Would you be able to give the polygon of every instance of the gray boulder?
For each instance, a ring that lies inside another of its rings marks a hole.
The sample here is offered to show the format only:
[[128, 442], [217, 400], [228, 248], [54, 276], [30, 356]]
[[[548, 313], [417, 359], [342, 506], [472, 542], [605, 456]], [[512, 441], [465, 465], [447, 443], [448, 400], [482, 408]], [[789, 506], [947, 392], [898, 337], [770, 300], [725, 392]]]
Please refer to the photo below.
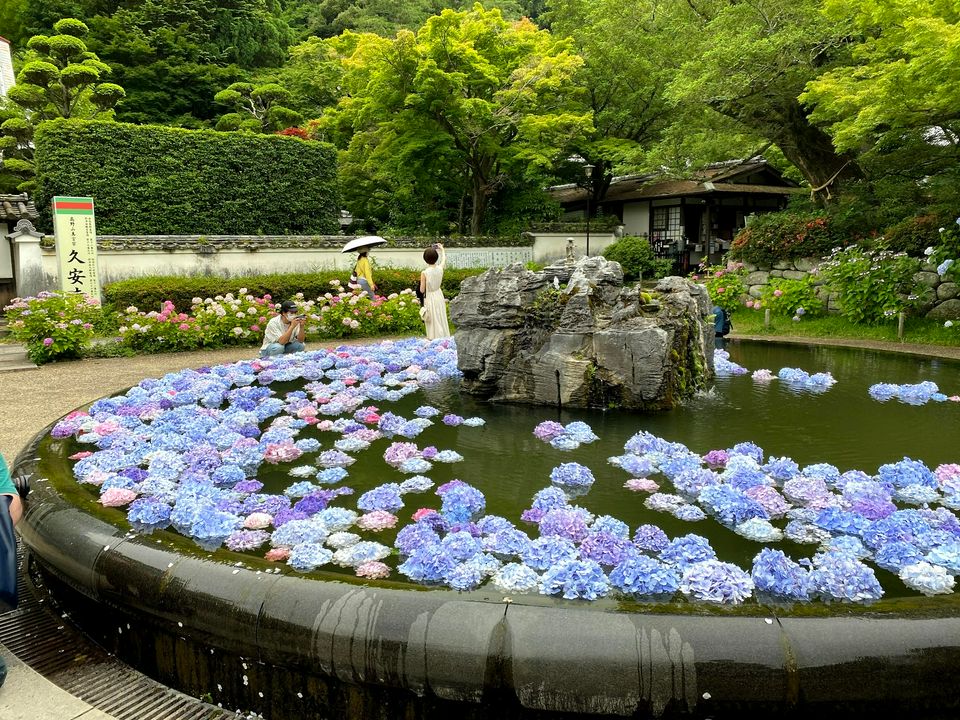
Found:
[[517, 264], [465, 280], [450, 307], [465, 391], [491, 400], [582, 407], [619, 407], [650, 410], [672, 408], [703, 387], [712, 376], [713, 324], [705, 320], [712, 308], [705, 288], [680, 277], [663, 278], [654, 289], [652, 299], [632, 286], [624, 286], [622, 267], [599, 256], [581, 258], [575, 265], [553, 267], [534, 273]]

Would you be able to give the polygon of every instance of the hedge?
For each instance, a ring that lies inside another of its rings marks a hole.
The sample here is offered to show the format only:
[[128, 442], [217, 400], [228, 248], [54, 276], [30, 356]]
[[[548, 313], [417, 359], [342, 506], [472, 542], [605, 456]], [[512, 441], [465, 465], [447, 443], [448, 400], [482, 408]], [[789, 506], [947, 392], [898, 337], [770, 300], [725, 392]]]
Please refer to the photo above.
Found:
[[[242, 287], [255, 296], [269, 294], [276, 300], [290, 298], [300, 291], [308, 298], [316, 298], [331, 290], [330, 280], [338, 280], [345, 285], [350, 273], [346, 271], [327, 271], [314, 273], [292, 274], [278, 274], [225, 278], [209, 276], [198, 277], [148, 276], [114, 282], [106, 285], [103, 290], [105, 304], [121, 311], [132, 305], [142, 311], [159, 310], [164, 301], [171, 300], [179, 311], [189, 310], [194, 297], [206, 298], [229, 293], [237, 294]], [[374, 274], [379, 294], [386, 295], [414, 287], [419, 278], [419, 271], [410, 269], [375, 269]], [[485, 268], [447, 269], [444, 273], [442, 291], [448, 299], [458, 294], [461, 281], [467, 277], [482, 273]]]
[[94, 199], [98, 234], [113, 235], [188, 234], [326, 234], [339, 232], [339, 201], [336, 177], [336, 150], [331, 144], [275, 135], [257, 135], [104, 122], [62, 119], [40, 124], [35, 136], [38, 188], [36, 199], [44, 228], [51, 228], [50, 203], [54, 196], [88, 196]]

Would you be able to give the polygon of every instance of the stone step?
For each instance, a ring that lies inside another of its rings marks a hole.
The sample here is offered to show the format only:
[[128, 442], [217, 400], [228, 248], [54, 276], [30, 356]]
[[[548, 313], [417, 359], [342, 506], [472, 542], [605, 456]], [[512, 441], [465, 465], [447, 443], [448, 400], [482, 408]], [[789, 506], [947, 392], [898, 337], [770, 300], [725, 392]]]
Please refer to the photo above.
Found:
[[37, 369], [37, 365], [30, 361], [27, 355], [25, 347], [19, 344], [0, 344], [0, 372], [6, 372]]

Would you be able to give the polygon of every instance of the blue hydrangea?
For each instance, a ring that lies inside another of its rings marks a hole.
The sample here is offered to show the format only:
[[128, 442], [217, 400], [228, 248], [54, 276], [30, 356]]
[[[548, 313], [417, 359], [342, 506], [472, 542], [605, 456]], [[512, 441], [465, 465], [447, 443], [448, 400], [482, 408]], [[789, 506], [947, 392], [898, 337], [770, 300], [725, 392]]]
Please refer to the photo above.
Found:
[[923, 553], [918, 550], [912, 543], [900, 541], [894, 541], [885, 544], [876, 550], [873, 560], [877, 566], [898, 574], [902, 567], [920, 562], [924, 559]]
[[637, 554], [627, 557], [614, 567], [609, 576], [610, 581], [613, 586], [625, 593], [638, 596], [666, 596], [673, 595], [679, 588], [680, 576], [676, 569], [666, 565], [648, 556]]
[[492, 578], [492, 583], [501, 591], [507, 593], [528, 593], [537, 589], [540, 582], [540, 576], [531, 568], [519, 563], [511, 563], [502, 566]]
[[938, 484], [935, 476], [924, 463], [905, 457], [901, 461], [880, 466], [878, 473], [879, 480], [896, 488], [900, 488], [914, 484], [936, 489]]
[[814, 567], [810, 574], [812, 593], [826, 600], [845, 600], [853, 602], [876, 600], [883, 596], [883, 591], [875, 576], [874, 571], [856, 558], [844, 553], [828, 552], [815, 555], [813, 562]]
[[627, 557], [639, 553], [628, 539], [605, 532], [591, 532], [581, 543], [579, 549], [579, 555], [581, 559], [593, 560], [604, 566], [614, 566]]
[[442, 514], [454, 521], [465, 522], [484, 511], [486, 503], [483, 493], [476, 488], [466, 483], [461, 483], [442, 493]]
[[504, 528], [486, 536], [482, 540], [482, 546], [485, 551], [499, 555], [512, 556], [519, 556], [526, 552], [530, 545], [530, 538], [523, 532], [514, 528]]
[[669, 542], [666, 548], [660, 552], [660, 559], [667, 564], [678, 566], [682, 569], [691, 564], [716, 558], [716, 553], [706, 538], [692, 533], [674, 539]]
[[441, 542], [441, 546], [442, 550], [457, 562], [462, 562], [477, 554], [483, 552], [483, 548], [481, 542], [469, 533], [464, 531], [453, 532], [445, 536]]
[[397, 569], [400, 573], [417, 582], [436, 583], [442, 582], [447, 575], [458, 565], [457, 561], [438, 544], [433, 545], [427, 544], [421, 545], [413, 549], [406, 561], [399, 565]]
[[746, 456], [753, 459], [758, 464], [764, 463], [764, 450], [752, 442], [742, 442], [736, 444], [731, 448], [726, 449], [729, 456], [739, 455]]
[[608, 594], [610, 587], [610, 583], [599, 564], [590, 560], [581, 561], [571, 560], [548, 568], [541, 578], [540, 587], [540, 593], [546, 595], [552, 595], [560, 593], [564, 599], [576, 599], [595, 600]]
[[135, 499], [129, 506], [127, 516], [130, 523], [138, 523], [149, 526], [164, 527], [169, 524], [172, 507], [154, 496]]
[[630, 531], [628, 525], [622, 521], [609, 515], [601, 515], [596, 518], [590, 528], [591, 532], [606, 532], [614, 536], [629, 539]]
[[318, 472], [315, 478], [318, 483], [325, 484], [334, 484], [340, 482], [348, 476], [348, 472], [345, 468], [337, 466], [323, 469]]
[[711, 470], [703, 468], [696, 469], [684, 472], [673, 478], [674, 487], [678, 493], [691, 497], [696, 498], [704, 488], [711, 486], [719, 485], [721, 482], [720, 476], [715, 472]]
[[736, 565], [709, 559], [684, 566], [679, 589], [684, 594], [701, 601], [723, 604], [739, 604], [750, 597], [755, 587], [750, 576]]
[[547, 536], [532, 540], [528, 548], [521, 553], [521, 558], [525, 564], [538, 571], [542, 571], [548, 568], [567, 561], [576, 559], [578, 553], [576, 545], [569, 539], [556, 536]]
[[645, 524], [639, 526], [634, 534], [633, 542], [639, 549], [644, 551], [658, 554], [668, 547], [670, 540], [663, 530], [655, 525]]
[[359, 515], [354, 511], [338, 507], [327, 508], [317, 513], [316, 518], [318, 523], [325, 527], [328, 533], [348, 530], [356, 521]]
[[423, 523], [413, 523], [403, 527], [398, 533], [394, 545], [403, 555], [410, 555], [416, 549], [422, 546], [433, 545], [439, 545], [440, 541], [440, 536], [430, 526]]
[[799, 466], [795, 461], [788, 457], [772, 457], [762, 466], [762, 470], [777, 481], [783, 482], [792, 478], [799, 474]]
[[403, 481], [400, 485], [401, 494], [413, 492], [424, 492], [433, 488], [434, 482], [428, 478], [422, 475], [417, 475]]
[[589, 523], [593, 520], [592, 516], [581, 508], [571, 507], [564, 507], [548, 511], [540, 522], [539, 527], [542, 536], [557, 535], [579, 543], [587, 536]]
[[766, 519], [766, 512], [760, 504], [742, 492], [727, 485], [705, 487], [698, 497], [699, 504], [718, 519], [723, 525], [734, 526], [752, 518]]
[[569, 463], [564, 463], [552, 470], [550, 476], [552, 482], [561, 487], [569, 487], [578, 488], [589, 487], [594, 483], [595, 479], [589, 468], [574, 462]]
[[842, 535], [830, 539], [823, 544], [823, 550], [826, 552], [836, 552], [845, 553], [858, 559], [864, 559], [869, 558], [872, 554], [863, 544], [858, 538], [848, 535]]
[[477, 526], [483, 534], [491, 534], [510, 529], [514, 529], [514, 524], [502, 516], [494, 515], [487, 515], [477, 521]]
[[781, 551], [768, 548], [764, 548], [754, 557], [751, 577], [757, 590], [761, 592], [794, 600], [808, 600], [811, 589], [808, 570], [789, 558]]
[[960, 541], [953, 541], [938, 546], [931, 549], [924, 559], [930, 563], [935, 565], [942, 566], [952, 573], [960, 575]]
[[291, 549], [287, 563], [296, 570], [303, 572], [309, 572], [325, 564], [329, 563], [333, 556], [332, 552], [319, 543], [311, 542], [305, 542], [294, 545]]
[[395, 513], [405, 505], [401, 495], [401, 485], [394, 483], [387, 483], [374, 488], [360, 496], [357, 502], [358, 509], [365, 511], [383, 510], [388, 512]]
[[644, 478], [649, 476], [658, 472], [657, 466], [651, 461], [649, 457], [631, 454], [627, 454], [613, 458], [609, 458], [610, 462], [620, 467], [632, 476], [639, 478]]
[[276, 547], [292, 547], [301, 543], [314, 544], [322, 544], [328, 535], [328, 530], [322, 525], [311, 519], [302, 519], [300, 520], [291, 520], [275, 530], [271, 537], [271, 546]]
[[284, 490], [284, 494], [290, 497], [302, 497], [314, 492], [319, 487], [308, 481], [301, 481], [291, 485]]
[[843, 534], [859, 536], [872, 522], [857, 513], [842, 510], [833, 506], [821, 511], [815, 520], [815, 524], [835, 534]]

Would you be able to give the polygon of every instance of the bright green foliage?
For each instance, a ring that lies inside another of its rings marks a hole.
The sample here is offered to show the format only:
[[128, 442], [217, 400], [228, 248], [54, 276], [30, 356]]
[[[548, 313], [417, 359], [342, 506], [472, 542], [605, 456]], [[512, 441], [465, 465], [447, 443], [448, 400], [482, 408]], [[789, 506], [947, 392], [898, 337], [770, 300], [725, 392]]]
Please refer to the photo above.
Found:
[[429, 19], [416, 35], [402, 30], [393, 41], [372, 35], [345, 36], [339, 40], [347, 52], [344, 57], [343, 99], [323, 120], [318, 131], [344, 149], [341, 177], [346, 196], [359, 199], [354, 213], [368, 218], [367, 211], [392, 203], [442, 213], [460, 225], [468, 212], [470, 234], [481, 235], [490, 201], [503, 188], [543, 183], [560, 152], [591, 129], [589, 113], [577, 108], [573, 76], [582, 61], [571, 50], [569, 41], [558, 40], [527, 21], [508, 24], [497, 10], [485, 11], [479, 4], [467, 12], [446, 11]]
[[937, 218], [931, 214], [906, 218], [885, 230], [882, 239], [883, 248], [896, 252], [904, 252], [914, 257], [920, 257], [926, 248], [940, 244], [942, 228]]
[[828, 253], [835, 247], [845, 244], [846, 238], [832, 231], [830, 218], [825, 213], [798, 213], [783, 210], [783, 212], [762, 214], [754, 218], [749, 225], [739, 232], [731, 244], [730, 256], [735, 259], [768, 267], [778, 260], [805, 258], [818, 258]]
[[[229, 278], [201, 276], [186, 277], [152, 276], [114, 282], [106, 285], [103, 290], [106, 305], [120, 309], [133, 305], [145, 311], [159, 311], [165, 301], [170, 300], [179, 308], [189, 308], [196, 297], [204, 298], [229, 293], [236, 295], [250, 294], [285, 299], [301, 293], [307, 297], [319, 297], [330, 291], [331, 283], [345, 283], [349, 275], [347, 271], [321, 271], [299, 274], [276, 274]], [[389, 295], [411, 288], [419, 279], [419, 270], [380, 268], [374, 264], [374, 273], [379, 292]], [[482, 273], [486, 268], [462, 269], [446, 268], [442, 288], [445, 297], [452, 298], [458, 294], [462, 279]]]
[[719, 265], [700, 268], [690, 279], [705, 285], [712, 303], [731, 313], [742, 306], [744, 297], [747, 293], [747, 288], [744, 282], [745, 272], [742, 267], [738, 265], [731, 268]]
[[64, 18], [55, 23], [54, 28], [57, 34], [33, 36], [29, 42], [30, 52], [17, 77], [17, 83], [7, 91], [8, 101], [22, 109], [22, 118], [15, 121], [6, 119], [0, 127], [3, 170], [19, 178], [17, 189], [33, 193], [36, 186], [32, 139], [36, 123], [55, 118], [90, 118], [101, 116], [106, 119], [112, 116], [112, 110], [125, 94], [121, 86], [100, 81], [110, 73], [110, 68], [90, 52], [82, 39], [89, 31], [84, 23], [73, 18]]
[[857, 245], [832, 253], [829, 259], [820, 265], [818, 271], [831, 291], [837, 293], [840, 313], [855, 324], [876, 324], [892, 318], [902, 311], [908, 311], [918, 306], [926, 290], [913, 278], [919, 267], [918, 261], [902, 253], [895, 253], [884, 250], [863, 250]]
[[650, 245], [646, 238], [634, 236], [625, 236], [604, 249], [603, 256], [608, 260], [615, 261], [619, 263], [623, 269], [625, 278], [635, 280], [641, 277], [648, 279], [654, 279], [663, 277], [669, 273], [672, 267], [672, 262], [667, 259], [656, 258]]
[[279, 136], [253, 136], [112, 123], [61, 120], [43, 124], [36, 133], [36, 157], [39, 185], [37, 205], [45, 210], [55, 195], [91, 196], [96, 200], [98, 231], [103, 234], [320, 234], [337, 232], [339, 203], [335, 178], [335, 150], [327, 144]]
[[233, 113], [221, 117], [217, 124], [217, 130], [238, 130], [247, 129], [257, 132], [274, 132], [299, 125], [303, 120], [302, 115], [287, 107], [291, 99], [291, 93], [277, 83], [254, 84], [238, 82], [219, 92], [214, 97], [215, 102], [236, 109]]
[[33, 124], [26, 119], [23, 109], [0, 99], [0, 154], [4, 160], [0, 164], [0, 193], [15, 192], [32, 192], [35, 188], [33, 156], [34, 150], [32, 141], [34, 129]]
[[4, 309], [11, 333], [14, 339], [26, 345], [28, 355], [34, 363], [41, 364], [56, 360], [78, 358], [94, 333], [94, 329], [102, 314], [98, 299], [90, 298], [82, 294], [58, 292], [54, 293], [42, 292], [37, 297], [16, 298]]
[[960, 101], [960, 6], [952, 0], [824, 0], [824, 19], [853, 34], [852, 63], [831, 70], [810, 81], [802, 99], [815, 107], [813, 119], [828, 122], [836, 145], [842, 149], [858, 149], [865, 143], [872, 143], [885, 134], [955, 122]]
[[773, 314], [790, 317], [797, 315], [798, 309], [802, 309], [802, 315], [811, 316], [821, 315], [824, 311], [824, 303], [816, 293], [816, 288], [811, 277], [808, 276], [801, 280], [795, 280], [784, 278], [772, 278], [763, 290], [759, 301], [754, 301], [755, 309], [769, 308]]

